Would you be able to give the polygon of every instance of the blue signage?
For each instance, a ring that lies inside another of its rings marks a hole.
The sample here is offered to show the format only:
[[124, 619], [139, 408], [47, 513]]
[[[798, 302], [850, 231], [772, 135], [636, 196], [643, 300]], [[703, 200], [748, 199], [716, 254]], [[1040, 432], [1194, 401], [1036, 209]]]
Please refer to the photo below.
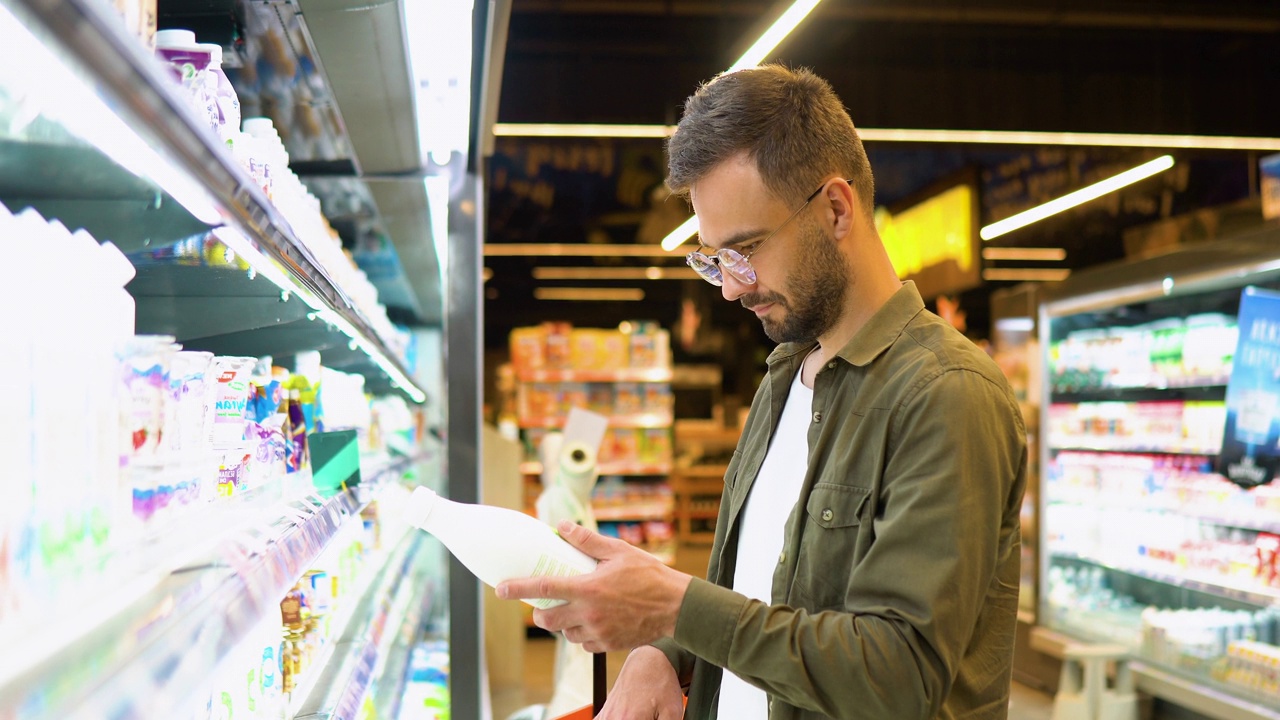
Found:
[[1280, 338], [1280, 294], [1247, 286], [1242, 293], [1238, 319], [1239, 337], [1226, 393], [1227, 416], [1222, 449], [1215, 470], [1238, 485], [1248, 488], [1268, 483], [1273, 479], [1280, 464]]

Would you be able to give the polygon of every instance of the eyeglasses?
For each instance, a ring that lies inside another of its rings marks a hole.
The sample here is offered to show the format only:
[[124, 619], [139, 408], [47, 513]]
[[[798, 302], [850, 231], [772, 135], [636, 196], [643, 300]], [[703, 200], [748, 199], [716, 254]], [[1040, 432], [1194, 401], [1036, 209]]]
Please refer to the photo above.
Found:
[[763, 243], [769, 240], [784, 228], [810, 204], [826, 186], [826, 182], [805, 199], [802, 205], [776, 228], [761, 240], [755, 243], [750, 252], [743, 254], [731, 248], [722, 248], [709, 255], [700, 251], [705, 245], [699, 242], [700, 250], [691, 252], [686, 257], [686, 263], [703, 279], [715, 286], [723, 286], [722, 270], [743, 284], [752, 285], [757, 282], [757, 275], [749, 261]]

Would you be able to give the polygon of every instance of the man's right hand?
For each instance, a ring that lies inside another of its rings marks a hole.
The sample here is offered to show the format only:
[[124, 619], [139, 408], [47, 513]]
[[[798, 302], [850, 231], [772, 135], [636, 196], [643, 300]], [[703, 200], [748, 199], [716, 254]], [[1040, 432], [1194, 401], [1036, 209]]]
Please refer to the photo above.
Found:
[[624, 664], [597, 720], [681, 720], [684, 712], [683, 693], [675, 670], [662, 652], [653, 646], [641, 646], [631, 651]]

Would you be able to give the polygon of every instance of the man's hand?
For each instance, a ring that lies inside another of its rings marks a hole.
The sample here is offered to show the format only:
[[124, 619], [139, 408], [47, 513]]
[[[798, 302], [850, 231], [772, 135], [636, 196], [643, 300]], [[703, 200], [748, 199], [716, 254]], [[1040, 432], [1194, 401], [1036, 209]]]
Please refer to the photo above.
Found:
[[560, 535], [571, 544], [599, 561], [595, 572], [571, 577], [539, 577], [504, 581], [495, 588], [502, 599], [545, 598], [566, 600], [566, 604], [548, 609], [536, 609], [533, 615], [534, 623], [549, 631], [563, 633], [565, 638], [591, 652], [628, 650], [674, 634], [676, 618], [691, 577], [668, 567], [648, 553], [621, 540], [605, 537], [569, 522], [562, 522], [559, 527]]
[[628, 655], [602, 710], [595, 720], [680, 720], [684, 715], [683, 694], [675, 670], [662, 652], [652, 646], [643, 646], [635, 649]]

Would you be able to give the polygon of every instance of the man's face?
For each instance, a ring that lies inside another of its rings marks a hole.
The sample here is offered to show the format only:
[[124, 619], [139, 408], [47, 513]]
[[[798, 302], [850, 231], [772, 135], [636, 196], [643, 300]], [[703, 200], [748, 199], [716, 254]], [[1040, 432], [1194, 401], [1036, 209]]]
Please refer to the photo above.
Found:
[[724, 162], [693, 186], [691, 197], [699, 221], [701, 242], [711, 251], [728, 247], [748, 256], [757, 276], [757, 283], [747, 285], [725, 272], [722, 293], [727, 300], [736, 300], [758, 316], [768, 337], [775, 342], [811, 342], [833, 326], [842, 312], [844, 295], [851, 277], [843, 256], [817, 219], [824, 201], [820, 196], [767, 242], [757, 245], [789, 218], [796, 208], [789, 207], [767, 191], [754, 163], [742, 156]]

